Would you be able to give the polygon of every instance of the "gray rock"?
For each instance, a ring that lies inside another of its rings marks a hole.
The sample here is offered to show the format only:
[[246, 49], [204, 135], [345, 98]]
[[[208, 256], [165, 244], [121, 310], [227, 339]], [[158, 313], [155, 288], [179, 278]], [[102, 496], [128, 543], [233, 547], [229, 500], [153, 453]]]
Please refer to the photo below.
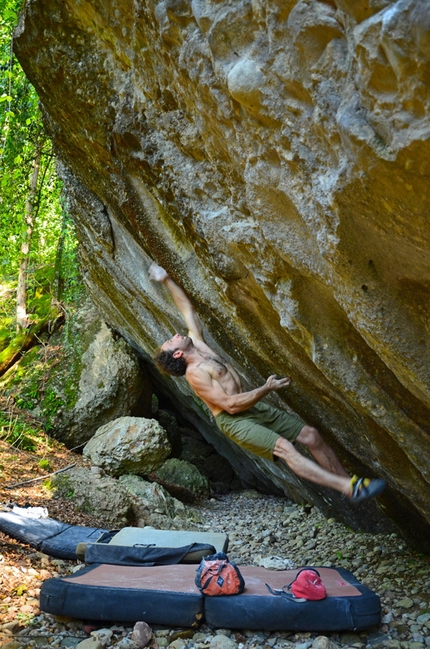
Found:
[[179, 638], [172, 641], [172, 642], [168, 644], [168, 647], [171, 649], [185, 649], [186, 647], [186, 642], [182, 639]]
[[368, 637], [367, 642], [368, 646], [375, 648], [381, 646], [385, 646], [385, 642], [388, 642], [392, 639], [387, 634], [381, 631], [371, 633]]
[[134, 625], [131, 637], [132, 641], [136, 643], [137, 647], [141, 648], [145, 647], [150, 643], [152, 636], [152, 629], [147, 623], [143, 621], [139, 621]]
[[77, 446], [90, 439], [99, 427], [118, 417], [129, 415], [132, 409], [137, 403], [144, 389], [152, 393], [151, 383], [140, 368], [135, 351], [122, 339], [114, 336], [101, 317], [100, 311], [88, 299], [69, 324], [68, 335], [65, 341], [60, 340], [66, 353], [51, 370], [46, 388], [53, 391], [56, 395], [58, 406], [51, 418], [50, 424], [58, 438], [70, 447]]
[[105, 647], [109, 645], [113, 635], [113, 631], [107, 628], [102, 628], [104, 629], [98, 629], [91, 632], [91, 636], [95, 638], [98, 641]]
[[103, 519], [106, 525], [113, 528], [119, 528], [132, 522], [135, 516], [132, 499], [126, 490], [114, 479], [108, 476], [97, 476], [89, 470], [82, 467], [78, 467], [52, 477], [52, 483], [54, 491], [54, 497], [59, 497], [71, 500], [76, 508], [78, 510], [91, 515], [98, 519]]
[[207, 478], [200, 473], [196, 466], [184, 460], [180, 460], [176, 458], [169, 459], [153, 474], [155, 479], [165, 486], [170, 493], [177, 494], [179, 498], [192, 501], [196, 498], [206, 497], [209, 493], [209, 482]]
[[147, 475], [162, 465], [171, 452], [171, 446], [164, 430], [156, 420], [130, 417], [123, 417], [111, 422], [100, 428], [83, 449], [83, 455], [91, 461], [93, 465], [100, 467], [110, 475], [117, 476], [127, 473]]
[[209, 645], [209, 649], [237, 649], [237, 643], [231, 638], [223, 634], [218, 633], [218, 634], [214, 636], [211, 640]]
[[125, 475], [119, 477], [119, 484], [128, 491], [130, 495], [134, 497], [134, 509], [138, 518], [141, 519], [139, 526], [143, 526], [153, 514], [159, 514], [173, 518], [178, 515], [186, 515], [186, 509], [182, 502], [173, 497], [159, 484], [146, 481], [135, 475]]
[[409, 609], [413, 607], [414, 603], [412, 599], [407, 597], [398, 601], [397, 604], [400, 607], [405, 609]]
[[99, 640], [95, 637], [90, 637], [80, 642], [76, 647], [76, 649], [104, 649], [105, 645]]
[[78, 637], [66, 637], [61, 640], [60, 647], [64, 647], [66, 649], [76, 649], [77, 645], [81, 642], [82, 642], [82, 639]]
[[417, 623], [421, 625], [423, 625], [428, 622], [430, 621], [430, 613], [426, 612], [421, 615], [420, 614], [417, 618]]
[[328, 637], [324, 636], [319, 636], [313, 641], [312, 645], [312, 649], [337, 649], [337, 647], [336, 643], [329, 639]]

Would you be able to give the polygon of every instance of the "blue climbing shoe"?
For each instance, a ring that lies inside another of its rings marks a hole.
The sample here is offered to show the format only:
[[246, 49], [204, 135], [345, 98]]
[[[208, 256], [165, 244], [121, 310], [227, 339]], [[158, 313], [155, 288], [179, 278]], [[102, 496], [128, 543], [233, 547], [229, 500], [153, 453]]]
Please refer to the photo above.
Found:
[[352, 492], [350, 498], [351, 503], [357, 504], [367, 499], [375, 497], [381, 493], [386, 486], [385, 480], [381, 479], [358, 478], [356, 475], [351, 480], [351, 486]]

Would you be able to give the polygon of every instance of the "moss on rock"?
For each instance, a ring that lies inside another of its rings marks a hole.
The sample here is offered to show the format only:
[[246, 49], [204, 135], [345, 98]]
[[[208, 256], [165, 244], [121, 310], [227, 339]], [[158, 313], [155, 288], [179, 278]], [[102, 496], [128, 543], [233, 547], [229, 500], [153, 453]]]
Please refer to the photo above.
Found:
[[209, 495], [209, 482], [207, 478], [201, 474], [197, 468], [192, 464], [186, 461], [175, 458], [170, 458], [157, 470], [156, 475], [157, 479], [169, 489], [169, 486], [181, 488], [188, 491], [196, 497], [205, 497]]

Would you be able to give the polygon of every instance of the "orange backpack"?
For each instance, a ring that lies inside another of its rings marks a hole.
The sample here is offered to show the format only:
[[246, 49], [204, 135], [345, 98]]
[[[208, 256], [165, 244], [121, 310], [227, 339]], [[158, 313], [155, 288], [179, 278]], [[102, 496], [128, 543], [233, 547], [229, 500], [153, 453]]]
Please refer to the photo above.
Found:
[[232, 595], [239, 594], [243, 592], [245, 585], [244, 580], [238, 568], [234, 562], [230, 562], [226, 554], [221, 552], [203, 558], [197, 570], [195, 580], [195, 584], [203, 594], [209, 596]]

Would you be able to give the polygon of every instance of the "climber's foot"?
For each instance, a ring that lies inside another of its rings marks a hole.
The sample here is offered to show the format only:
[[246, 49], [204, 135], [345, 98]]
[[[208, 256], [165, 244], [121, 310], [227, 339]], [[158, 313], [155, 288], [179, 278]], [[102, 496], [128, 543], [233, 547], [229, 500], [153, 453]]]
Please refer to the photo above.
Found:
[[386, 486], [385, 480], [381, 479], [358, 478], [356, 475], [351, 480], [351, 494], [349, 498], [352, 504], [357, 504], [367, 499], [375, 497], [381, 493]]

